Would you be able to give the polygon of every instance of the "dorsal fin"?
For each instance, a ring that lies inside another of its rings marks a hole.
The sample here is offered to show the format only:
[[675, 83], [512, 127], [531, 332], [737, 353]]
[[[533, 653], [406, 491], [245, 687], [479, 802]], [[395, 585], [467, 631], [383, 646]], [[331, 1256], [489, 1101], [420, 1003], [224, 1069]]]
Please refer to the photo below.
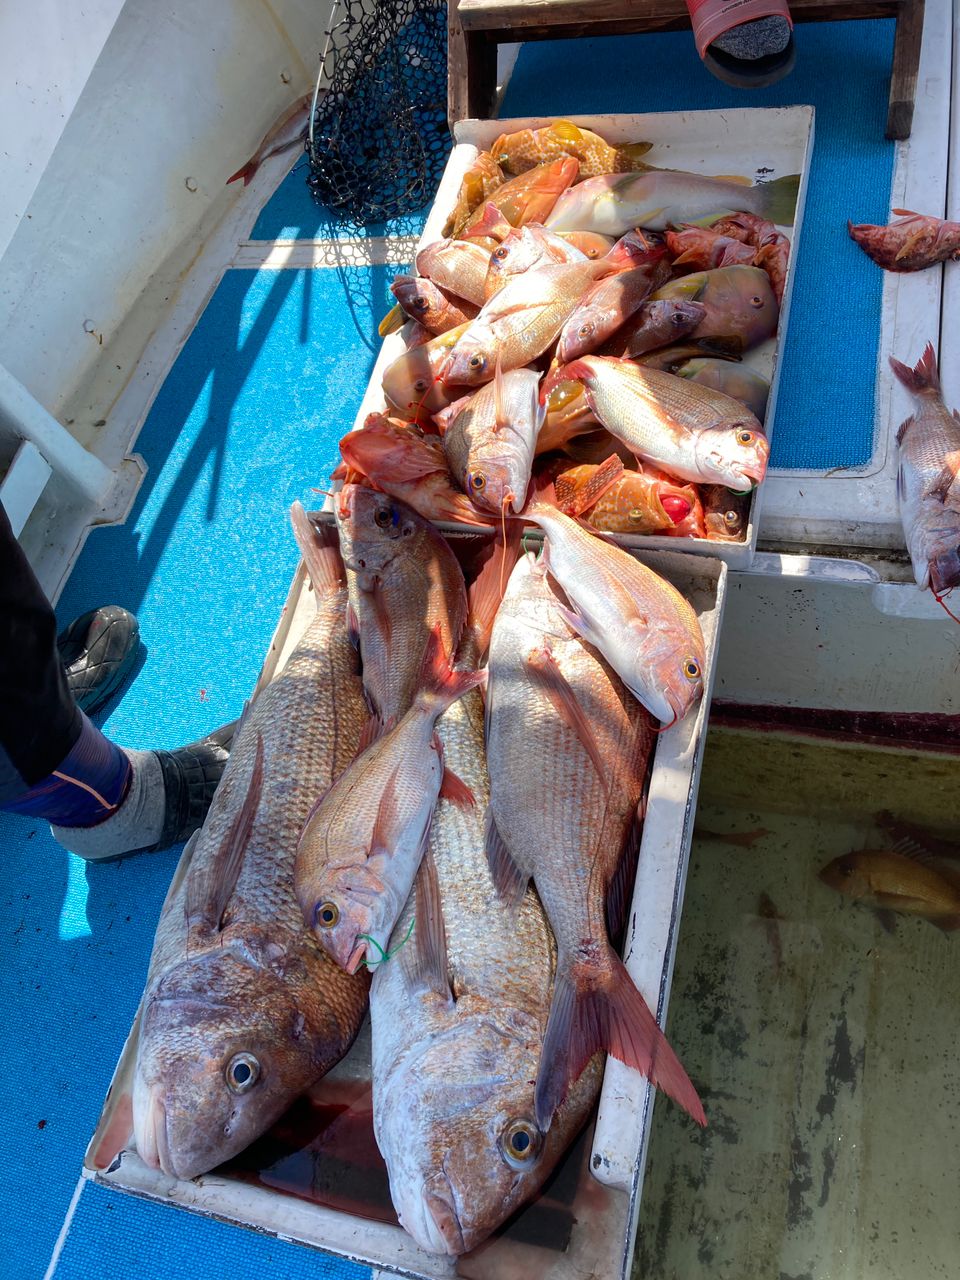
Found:
[[198, 870], [190, 877], [185, 900], [185, 906], [188, 929], [211, 933], [219, 931], [226, 908], [237, 882], [262, 792], [264, 750], [262, 737], [258, 730], [253, 764], [243, 801], [221, 843], [204, 868]]
[[433, 991], [449, 1000], [453, 998], [447, 959], [447, 945], [438, 874], [432, 852], [427, 850], [421, 862], [415, 885], [415, 953], [411, 977], [415, 986]]
[[498, 350], [494, 379], [494, 431], [498, 431], [509, 424], [509, 417], [506, 398], [506, 389], [500, 354]]

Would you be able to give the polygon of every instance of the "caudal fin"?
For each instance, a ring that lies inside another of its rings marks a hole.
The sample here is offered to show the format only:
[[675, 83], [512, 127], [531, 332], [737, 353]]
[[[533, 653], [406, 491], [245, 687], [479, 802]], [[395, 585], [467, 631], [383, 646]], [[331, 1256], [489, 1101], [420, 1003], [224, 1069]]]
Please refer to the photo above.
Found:
[[486, 683], [487, 673], [485, 669], [480, 671], [473, 670], [463, 671], [452, 668], [448, 656], [444, 651], [440, 623], [431, 632], [425, 649], [419, 677], [419, 699], [429, 699], [437, 709], [437, 715], [473, 688], [482, 686]]
[[932, 392], [939, 395], [941, 388], [936, 356], [932, 343], [928, 342], [919, 361], [912, 369], [892, 356], [889, 359], [890, 366], [900, 382], [913, 393], [919, 395]]
[[248, 185], [254, 175], [259, 167], [259, 159], [254, 157], [247, 162], [237, 171], [227, 178], [225, 185], [228, 185], [242, 178], [244, 186]]
[[328, 593], [339, 589], [345, 581], [345, 574], [339, 548], [339, 537], [335, 525], [315, 525], [301, 503], [297, 501], [292, 504], [290, 515], [295, 538], [308, 570], [315, 593], [318, 599]]
[[759, 189], [761, 207], [758, 211], [776, 225], [793, 226], [800, 183], [800, 174], [785, 175], [773, 181], [762, 185]]
[[535, 1118], [538, 1126], [544, 1133], [573, 1085], [594, 1053], [603, 1050], [638, 1071], [671, 1097], [702, 1127], [707, 1119], [697, 1092], [620, 960], [609, 946], [603, 968], [559, 966], [540, 1061], [535, 1094]]

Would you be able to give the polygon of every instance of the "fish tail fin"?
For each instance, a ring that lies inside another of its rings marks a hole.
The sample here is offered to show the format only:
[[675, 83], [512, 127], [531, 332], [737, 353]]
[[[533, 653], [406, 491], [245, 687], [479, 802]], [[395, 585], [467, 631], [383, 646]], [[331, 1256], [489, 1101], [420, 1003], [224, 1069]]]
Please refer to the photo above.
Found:
[[649, 153], [654, 144], [648, 141], [642, 141], [636, 143], [626, 144], [615, 149], [614, 163], [617, 167], [617, 171], [645, 171], [653, 167], [643, 162], [642, 157]]
[[889, 359], [890, 366], [900, 382], [913, 393], [919, 395], [925, 393], [940, 393], [941, 387], [936, 356], [932, 343], [928, 342], [918, 362], [912, 369], [892, 356]]
[[291, 507], [290, 516], [296, 541], [307, 568], [317, 598], [339, 589], [345, 581], [345, 573], [340, 553], [338, 532], [335, 525], [315, 525], [300, 502], [296, 500]]
[[238, 180], [242, 179], [244, 187], [248, 185], [259, 167], [259, 160], [255, 158], [251, 158], [237, 171], [227, 178], [225, 185], [229, 185]]
[[453, 668], [443, 646], [439, 622], [431, 632], [425, 649], [419, 677], [420, 691], [419, 698], [428, 700], [437, 709], [437, 715], [470, 690], [485, 684], [487, 674], [485, 670], [460, 671]]
[[640, 1072], [677, 1102], [700, 1126], [706, 1125], [706, 1116], [696, 1090], [619, 958], [608, 944], [601, 965], [559, 966], [542, 1050], [535, 1092], [535, 1116], [538, 1127], [545, 1133], [559, 1107], [591, 1057], [601, 1049]]
[[513, 520], [505, 524], [505, 533], [497, 535], [484, 549], [484, 560], [468, 589], [468, 617], [461, 649], [462, 654], [469, 643], [473, 649], [473, 656], [479, 661], [489, 644], [495, 617], [501, 603], [507, 581], [520, 553], [522, 526], [521, 521]]
[[761, 208], [759, 212], [773, 223], [779, 225], [793, 225], [799, 192], [800, 174], [790, 174], [763, 185], [759, 188]]

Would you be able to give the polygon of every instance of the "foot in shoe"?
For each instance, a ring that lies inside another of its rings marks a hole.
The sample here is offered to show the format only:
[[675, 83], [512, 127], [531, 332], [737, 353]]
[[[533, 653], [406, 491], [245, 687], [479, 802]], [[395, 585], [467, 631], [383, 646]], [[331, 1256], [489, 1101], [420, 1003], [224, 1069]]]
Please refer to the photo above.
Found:
[[135, 616], [119, 606], [105, 606], [80, 616], [59, 634], [57, 644], [69, 687], [79, 708], [88, 715], [103, 707], [119, 690], [134, 665], [139, 647], [139, 628]]

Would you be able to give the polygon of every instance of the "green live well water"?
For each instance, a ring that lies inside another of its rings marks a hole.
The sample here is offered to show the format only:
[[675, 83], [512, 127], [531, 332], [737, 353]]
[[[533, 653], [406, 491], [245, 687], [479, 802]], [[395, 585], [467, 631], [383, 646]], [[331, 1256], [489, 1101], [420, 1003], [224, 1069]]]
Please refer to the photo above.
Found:
[[667, 1034], [701, 1093], [710, 1124], [703, 1133], [662, 1096], [656, 1102], [632, 1276], [639, 1280], [955, 1280], [960, 1274], [960, 932], [947, 936], [925, 920], [899, 915], [891, 935], [873, 911], [847, 900], [819, 880], [817, 872], [835, 857], [860, 849], [889, 848], [892, 840], [875, 826], [880, 810], [959, 842], [960, 758], [732, 730], [714, 730], [708, 740], [670, 1004]]

